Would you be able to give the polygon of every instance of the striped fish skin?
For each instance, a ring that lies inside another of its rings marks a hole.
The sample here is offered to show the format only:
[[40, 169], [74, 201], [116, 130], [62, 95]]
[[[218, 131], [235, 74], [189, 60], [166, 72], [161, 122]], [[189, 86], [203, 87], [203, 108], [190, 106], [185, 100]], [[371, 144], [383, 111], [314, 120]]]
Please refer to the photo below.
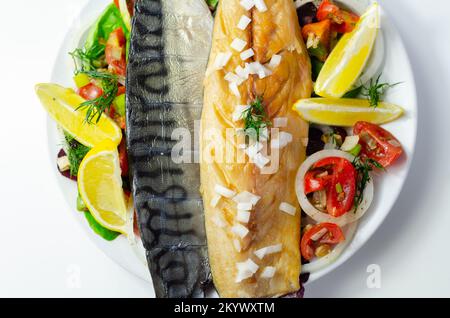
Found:
[[198, 164], [190, 163], [175, 164], [171, 157], [172, 147], [178, 142], [172, 139], [172, 132], [179, 128], [187, 128], [194, 137], [194, 122], [201, 118], [203, 89], [202, 85], [211, 43], [212, 19], [210, 12], [203, 0], [138, 0], [135, 7], [127, 77], [127, 140], [133, 193], [140, 231], [155, 291], [156, 297], [171, 298], [204, 297], [204, 285], [210, 278], [202, 201], [199, 191], [200, 181]]

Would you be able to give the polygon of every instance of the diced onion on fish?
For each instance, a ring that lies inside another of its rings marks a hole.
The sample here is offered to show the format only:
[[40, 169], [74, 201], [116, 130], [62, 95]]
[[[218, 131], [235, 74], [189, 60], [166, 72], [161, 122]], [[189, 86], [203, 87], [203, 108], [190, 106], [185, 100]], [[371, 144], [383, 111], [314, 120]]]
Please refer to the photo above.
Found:
[[237, 75], [231, 72], [229, 72], [225, 75], [224, 79], [230, 83], [236, 83], [238, 85], [242, 84], [242, 83], [244, 80]]
[[327, 255], [321, 258], [317, 258], [313, 259], [310, 263], [302, 265], [302, 273], [314, 273], [324, 268], [332, 263], [337, 260], [342, 253], [348, 245], [352, 240], [356, 231], [357, 227], [357, 222], [355, 222], [350, 224], [343, 228], [344, 235], [346, 240], [342, 242], [333, 247], [332, 251]]
[[355, 136], [347, 136], [341, 147], [341, 150], [344, 151], [348, 152], [355, 148], [355, 147], [359, 142], [359, 136], [357, 135], [353, 135]]
[[253, 206], [254, 205], [250, 202], [242, 202], [237, 204], [237, 209], [239, 210], [248, 211], [252, 210]]
[[304, 189], [304, 177], [314, 163], [325, 158], [332, 157], [337, 157], [346, 159], [351, 162], [354, 160], [354, 156], [346, 152], [335, 150], [323, 150], [316, 153], [307, 158], [301, 166], [297, 174], [296, 181], [296, 193], [302, 210], [315, 221], [319, 223], [329, 222], [330, 223], [335, 223], [341, 227], [354, 222], [361, 218], [369, 208], [372, 202], [374, 190], [372, 177], [367, 184], [363, 194], [363, 200], [355, 212], [354, 208], [340, 217], [333, 217], [327, 213], [322, 212], [313, 206], [305, 194]]
[[277, 244], [275, 245], [269, 246], [256, 250], [254, 253], [258, 258], [262, 260], [266, 255], [268, 255], [281, 252], [282, 250], [282, 244]]
[[274, 128], [282, 128], [287, 126], [288, 122], [288, 118], [286, 117], [276, 117], [275, 119], [274, 117], [273, 124]]
[[282, 202], [279, 207], [279, 210], [290, 215], [295, 216], [296, 212], [296, 207], [286, 202]]
[[237, 263], [238, 274], [236, 278], [236, 282], [238, 283], [246, 279], [251, 277], [256, 273], [259, 268], [259, 266], [250, 259], [249, 258], [246, 262]]
[[229, 86], [230, 90], [235, 96], [240, 98], [241, 96], [238, 86], [238, 84], [234, 82], [230, 83], [229, 82]]
[[245, 8], [247, 10], [249, 10], [254, 7], [255, 3], [254, 5], [254, 0], [241, 0], [240, 2], [241, 6]]
[[238, 210], [237, 216], [236, 217], [237, 221], [241, 222], [242, 223], [248, 223], [250, 219], [251, 213], [249, 211], [243, 210]]
[[236, 122], [242, 119], [242, 113], [249, 109], [251, 107], [248, 105], [238, 105], [233, 113], [232, 118], [233, 122]]
[[242, 15], [242, 17], [240, 19], [237, 27], [241, 30], [245, 30], [251, 22], [252, 20], [248, 17], [246, 15]]
[[256, 7], [258, 10], [258, 11], [262, 12], [266, 12], [268, 8], [267, 7], [264, 1], [265, 0], [254, 0], [254, 3]]
[[273, 278], [275, 274], [276, 270], [276, 268], [271, 266], [268, 266], [263, 269], [263, 270], [260, 277], [263, 278], [270, 279], [268, 278]]
[[217, 194], [218, 195], [215, 195], [212, 199], [210, 203], [213, 208], [217, 207], [218, 204], [221, 198], [221, 195]]
[[215, 60], [214, 65], [214, 66], [217, 70], [221, 69], [227, 65], [232, 56], [232, 54], [231, 52], [227, 52], [225, 53], [218, 53]]
[[233, 199], [236, 203], [241, 203], [250, 202], [255, 206], [261, 198], [261, 197], [252, 193], [247, 191], [243, 191], [236, 195]]
[[236, 194], [236, 192], [230, 189], [218, 184], [216, 184], [214, 189], [216, 193], [224, 197], [229, 198], [233, 198]]
[[233, 233], [238, 236], [238, 237], [242, 239], [246, 237], [249, 232], [248, 228], [244, 226], [241, 224], [235, 224], [231, 229], [232, 233]]
[[240, 78], [245, 80], [248, 79], [249, 75], [248, 69], [244, 68], [239, 65], [235, 68], [235, 72]]
[[249, 157], [249, 158], [253, 159], [264, 147], [262, 143], [258, 142], [256, 142], [247, 148], [245, 152]]
[[234, 239], [233, 241], [233, 245], [235, 249], [237, 252], [241, 252], [242, 250], [241, 244], [239, 240], [238, 239]]
[[254, 164], [260, 168], [261, 169], [265, 167], [270, 161], [270, 159], [266, 157], [264, 157], [261, 153], [257, 153], [252, 159]]
[[222, 228], [226, 226], [226, 223], [220, 215], [215, 215], [214, 217], [213, 215], [212, 221], [214, 224], [220, 228]]
[[247, 42], [239, 38], [235, 38], [232, 42], [230, 46], [235, 50], [239, 52], [240, 52], [244, 49], [247, 44]]
[[250, 48], [250, 49], [243, 51], [240, 55], [241, 59], [244, 61], [254, 56], [254, 52], [253, 49]]
[[269, 137], [269, 131], [267, 127], [262, 127], [264, 128], [260, 128], [259, 136], [261, 141], [267, 141]]
[[272, 70], [279, 66], [281, 62], [282, 56], [280, 55], [274, 54], [276, 55], [273, 55], [268, 65]]
[[276, 149], [281, 149], [285, 147], [294, 140], [292, 134], [285, 132], [280, 132], [279, 136], [277, 139], [273, 139], [271, 142], [271, 148]]

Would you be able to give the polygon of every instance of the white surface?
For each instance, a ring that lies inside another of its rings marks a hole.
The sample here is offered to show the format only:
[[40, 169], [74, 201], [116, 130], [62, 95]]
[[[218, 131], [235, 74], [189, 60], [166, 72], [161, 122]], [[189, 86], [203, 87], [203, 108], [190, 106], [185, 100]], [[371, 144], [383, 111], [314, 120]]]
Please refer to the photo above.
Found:
[[[20, 15], [5, 15], [1, 22], [0, 33], [4, 42], [0, 55], [3, 114], [1, 133], [4, 143], [0, 160], [1, 196], [2, 200], [0, 242], [0, 296], [49, 296], [74, 297], [89, 296], [146, 297], [151, 293], [147, 283], [129, 274], [107, 258], [93, 245], [73, 219], [53, 177], [54, 167], [47, 154], [45, 116], [33, 92], [33, 85], [38, 82], [47, 81], [60, 44], [71, 22], [86, 1], [29, 0], [16, 3], [9, 2], [4, 5], [5, 12], [20, 11]], [[370, 242], [341, 268], [308, 286], [306, 295], [310, 297], [333, 297], [450, 296], [449, 272], [450, 258], [448, 251], [449, 197], [449, 191], [448, 144], [450, 111], [448, 106], [450, 81], [449, 41], [450, 22], [444, 14], [450, 10], [450, 3], [445, 0], [425, 2], [418, 0], [385, 0], [381, 2], [400, 31], [411, 58], [416, 78], [419, 97], [419, 133], [416, 155], [407, 184], [391, 214]], [[381, 269], [381, 289], [369, 289], [366, 284], [367, 268], [371, 264], [378, 264]], [[52, 232], [42, 231], [51, 228]]]

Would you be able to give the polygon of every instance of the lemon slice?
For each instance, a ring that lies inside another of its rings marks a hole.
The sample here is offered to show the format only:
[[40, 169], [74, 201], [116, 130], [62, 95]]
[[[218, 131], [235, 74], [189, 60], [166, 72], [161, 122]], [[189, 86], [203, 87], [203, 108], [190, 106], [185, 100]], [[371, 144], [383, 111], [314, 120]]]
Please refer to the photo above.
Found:
[[76, 110], [85, 100], [74, 91], [55, 84], [38, 84], [35, 89], [38, 96], [45, 109], [49, 114], [51, 118], [55, 120], [60, 126], [82, 144], [89, 147], [93, 147], [106, 139], [111, 140], [114, 144], [118, 145], [122, 138], [122, 132], [118, 125], [110, 118], [103, 114], [99, 122], [95, 124], [89, 124], [85, 122], [86, 114], [87, 109], [82, 109]]
[[311, 98], [309, 99], [302, 99], [295, 103], [293, 109], [298, 112], [303, 119], [312, 123], [336, 126], [352, 126], [359, 121], [365, 121], [377, 124], [383, 124], [394, 120], [402, 116], [404, 112], [402, 108], [393, 104], [382, 102], [376, 107], [371, 107], [369, 101], [365, 99], [339, 99], [317, 98]]
[[317, 95], [330, 98], [339, 98], [349, 91], [361, 74], [371, 54], [377, 35], [379, 27], [379, 6], [375, 1], [360, 19], [353, 31], [344, 35], [333, 50], [324, 65], [319, 75], [315, 85], [315, 91]]
[[78, 176], [78, 187], [80, 195], [94, 218], [103, 226], [111, 230], [126, 234], [129, 232], [129, 226], [126, 200], [123, 192], [118, 150], [116, 144], [108, 140], [105, 140], [92, 149], [86, 156], [80, 164]]

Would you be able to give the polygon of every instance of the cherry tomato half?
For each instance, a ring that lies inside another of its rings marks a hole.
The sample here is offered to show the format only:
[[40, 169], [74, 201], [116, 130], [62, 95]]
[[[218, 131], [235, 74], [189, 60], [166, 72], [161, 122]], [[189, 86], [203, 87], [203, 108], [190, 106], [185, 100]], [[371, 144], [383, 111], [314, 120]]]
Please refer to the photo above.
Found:
[[357, 122], [353, 129], [355, 135], [359, 135], [360, 139], [359, 143], [362, 145], [362, 155], [378, 162], [384, 167], [387, 167], [393, 164], [403, 153], [403, 149], [399, 141], [388, 131], [377, 125], [366, 122]]
[[106, 44], [105, 54], [106, 56], [106, 61], [114, 73], [122, 76], [126, 76], [126, 59], [125, 55], [126, 47], [126, 41], [123, 29], [119, 27], [110, 34]]
[[[353, 205], [356, 191], [356, 180], [357, 174], [355, 169], [351, 162], [346, 159], [337, 157], [328, 157], [316, 162], [312, 167], [312, 171], [319, 169], [327, 171], [329, 175], [323, 182], [325, 182], [327, 198], [327, 213], [334, 217], [338, 217], [350, 211]], [[305, 177], [305, 190], [311, 188], [311, 186], [306, 184], [307, 179]], [[318, 179], [310, 179], [314, 181]], [[317, 188], [321, 188], [318, 185]]]
[[328, 171], [321, 169], [312, 169], [305, 174], [305, 182], [304, 180], [305, 194], [307, 195], [314, 192], [320, 191], [325, 189], [329, 183], [331, 177], [328, 172]]
[[316, 242], [319, 244], [337, 244], [345, 240], [345, 237], [341, 229], [338, 225], [331, 223], [321, 223], [314, 226], [305, 233], [303, 235], [301, 242], [301, 253], [304, 258], [309, 261], [313, 258], [314, 254], [314, 243], [316, 243], [312, 238], [316, 234], [326, 228], [327, 232]]
[[359, 16], [355, 14], [339, 8], [339, 7], [329, 0], [323, 0], [317, 11], [317, 20], [321, 21], [329, 19], [333, 22], [332, 27], [333, 30], [339, 33], [347, 33], [353, 31], [356, 24], [359, 20]]
[[85, 86], [81, 87], [79, 90], [79, 95], [85, 99], [88, 100], [92, 100], [97, 98], [103, 95], [103, 90], [99, 87], [92, 83], [90, 83]]

